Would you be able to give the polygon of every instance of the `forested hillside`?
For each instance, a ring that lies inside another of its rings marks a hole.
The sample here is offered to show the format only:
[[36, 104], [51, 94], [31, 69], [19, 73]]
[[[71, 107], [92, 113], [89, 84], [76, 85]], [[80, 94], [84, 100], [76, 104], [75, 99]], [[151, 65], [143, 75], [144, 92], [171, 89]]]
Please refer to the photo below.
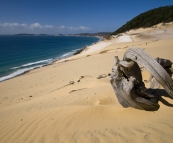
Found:
[[129, 21], [121, 27], [114, 32], [110, 34], [110, 36], [112, 35], [116, 35], [120, 33], [122, 33], [131, 29], [141, 28], [141, 27], [145, 28], [150, 27], [157, 24], [162, 22], [164, 23], [168, 22], [172, 22], [173, 20], [173, 6], [164, 6], [166, 7], [161, 7], [150, 10], [146, 12], [142, 13], [135, 17], [131, 20]]

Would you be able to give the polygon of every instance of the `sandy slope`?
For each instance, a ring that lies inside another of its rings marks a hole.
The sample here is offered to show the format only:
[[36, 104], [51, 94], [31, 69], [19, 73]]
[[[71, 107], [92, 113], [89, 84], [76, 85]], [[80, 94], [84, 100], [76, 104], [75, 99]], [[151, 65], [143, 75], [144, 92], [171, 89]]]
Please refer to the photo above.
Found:
[[[106, 143], [124, 143], [166, 143], [164, 142], [171, 143], [173, 139], [173, 102], [161, 88], [157, 90], [158, 94], [163, 96], [159, 103], [161, 107], [158, 111], [149, 112], [132, 108], [123, 108], [118, 102], [109, 81], [109, 77], [97, 79], [98, 75], [110, 73], [113, 63], [113, 59], [116, 54], [121, 59], [126, 49], [133, 47], [137, 47], [145, 49], [153, 58], [160, 57], [169, 59], [173, 62], [173, 26], [169, 25], [168, 26], [147, 29], [132, 30], [124, 34], [123, 37], [114, 38], [111, 40], [96, 44], [87, 51], [83, 52], [83, 55], [78, 55], [42, 68], [31, 71], [24, 75], [0, 83], [0, 143], [75, 143]], [[143, 80], [149, 80], [149, 73], [145, 70], [143, 70]], [[74, 84], [69, 84], [70, 81], [74, 81]], [[145, 84], [149, 87], [149, 82]]]

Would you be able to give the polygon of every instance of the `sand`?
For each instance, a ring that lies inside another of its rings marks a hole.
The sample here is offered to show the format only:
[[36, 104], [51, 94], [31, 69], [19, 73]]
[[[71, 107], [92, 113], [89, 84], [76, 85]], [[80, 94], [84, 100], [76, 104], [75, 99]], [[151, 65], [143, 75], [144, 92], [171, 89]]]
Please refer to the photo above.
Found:
[[[30, 71], [30, 72], [20, 76], [0, 83], [0, 143], [140, 143], [171, 143], [173, 140], [173, 101], [162, 89], [157, 89], [158, 94], [163, 96], [160, 102], [159, 100], [160, 108], [158, 111], [150, 111], [139, 110], [132, 108], [124, 108], [119, 104], [115, 94], [109, 81], [109, 76], [100, 79], [96, 79], [99, 75], [111, 73], [111, 69], [113, 65], [114, 56], [118, 56], [121, 60], [124, 53], [128, 48], [135, 47], [142, 48], [154, 58], [159, 57], [169, 59], [173, 62], [173, 24], [170, 23], [164, 26], [159, 25], [155, 28], [140, 29], [132, 30], [123, 34], [122, 36], [113, 38], [111, 40], [103, 41], [89, 47], [82, 54], [58, 61], [51, 65]], [[148, 80], [150, 75], [145, 68], [142, 72], [144, 82]], [[69, 84], [70, 81], [76, 82], [73, 84]], [[148, 88], [150, 83], [145, 83]]]

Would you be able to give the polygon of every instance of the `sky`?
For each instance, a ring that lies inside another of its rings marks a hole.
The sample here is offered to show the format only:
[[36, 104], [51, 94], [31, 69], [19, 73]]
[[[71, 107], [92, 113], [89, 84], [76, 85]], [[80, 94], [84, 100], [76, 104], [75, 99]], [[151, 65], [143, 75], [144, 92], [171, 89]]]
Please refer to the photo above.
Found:
[[139, 14], [158, 7], [162, 6], [173, 5], [173, 0], [0, 0], [0, 35], [9, 34], [17, 34], [21, 33], [36, 34], [68, 34], [85, 33], [108, 32], [113, 32], [127, 22]]

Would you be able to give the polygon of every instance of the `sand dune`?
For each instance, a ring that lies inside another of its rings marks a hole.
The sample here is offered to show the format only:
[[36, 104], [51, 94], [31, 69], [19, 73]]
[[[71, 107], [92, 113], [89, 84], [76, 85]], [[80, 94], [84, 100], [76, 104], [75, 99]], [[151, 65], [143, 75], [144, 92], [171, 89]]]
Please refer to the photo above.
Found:
[[[109, 81], [109, 74], [113, 65], [114, 56], [118, 56], [121, 60], [124, 53], [128, 48], [133, 47], [141, 48], [150, 54], [153, 58], [160, 57], [169, 59], [173, 62], [173, 36], [172, 25], [166, 27], [151, 29], [136, 30], [126, 33], [130, 36], [122, 37], [122, 39], [126, 38], [124, 42], [117, 41], [117, 38], [107, 41], [103, 41], [91, 47], [86, 51], [83, 54], [74, 56], [58, 62], [48, 66], [33, 70], [26, 74], [0, 83], [0, 143], [56, 143], [103, 143], [114, 142], [125, 143], [157, 143], [171, 143], [173, 139], [173, 101], [162, 88], [155, 90], [161, 97], [159, 104], [160, 104], [160, 110], [151, 112], [129, 108], [124, 108], [119, 104]], [[147, 70], [142, 69], [143, 79], [147, 87], [149, 87], [149, 83], [147, 81], [150, 75]], [[103, 78], [98, 79], [97, 77], [104, 74], [107, 75]], [[129, 37], [134, 39], [128, 41]], [[69, 84], [72, 80], [74, 83]]]

